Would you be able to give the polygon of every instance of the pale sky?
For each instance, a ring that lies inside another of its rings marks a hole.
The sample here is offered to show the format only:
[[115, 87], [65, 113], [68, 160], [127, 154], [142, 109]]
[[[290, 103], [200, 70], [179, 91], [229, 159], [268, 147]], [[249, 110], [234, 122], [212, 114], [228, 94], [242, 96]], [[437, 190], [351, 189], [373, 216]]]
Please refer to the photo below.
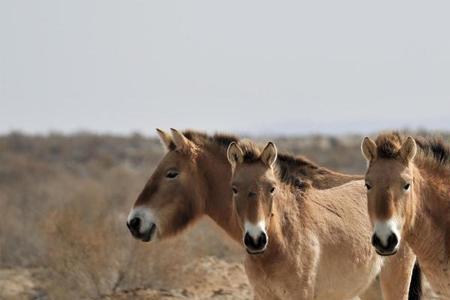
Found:
[[0, 0], [0, 133], [16, 130], [32, 133], [45, 133], [49, 131], [73, 132], [80, 130], [124, 134], [136, 131], [151, 135], [156, 127], [196, 128], [210, 131], [221, 130], [258, 134], [283, 134], [369, 132], [390, 127], [408, 128], [450, 129], [450, 1], [265, 1], [229, 0], [225, 1], [115, 0]]

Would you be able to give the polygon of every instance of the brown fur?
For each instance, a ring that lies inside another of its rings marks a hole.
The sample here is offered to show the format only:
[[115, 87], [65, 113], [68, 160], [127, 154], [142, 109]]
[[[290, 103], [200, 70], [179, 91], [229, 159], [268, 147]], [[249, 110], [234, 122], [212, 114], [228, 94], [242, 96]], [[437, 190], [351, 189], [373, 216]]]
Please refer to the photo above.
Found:
[[[231, 194], [228, 186], [221, 181], [217, 180], [217, 173], [229, 179], [230, 169], [226, 157], [226, 149], [231, 142], [237, 142], [241, 140], [233, 135], [222, 134], [208, 135], [204, 133], [190, 130], [181, 133], [188, 141], [187, 145], [177, 146], [170, 134], [157, 130], [168, 151], [155, 170], [136, 201], [133, 207], [150, 206], [160, 212], [160, 222], [166, 224], [158, 229], [158, 236], [163, 238], [177, 233], [185, 228], [203, 214], [207, 214], [221, 226], [225, 228], [235, 239], [240, 240], [240, 230], [228, 223], [232, 211], [229, 202]], [[283, 159], [278, 162], [280, 171], [280, 178], [287, 182], [291, 182], [299, 187], [305, 188], [309, 183], [320, 188], [327, 188], [342, 184], [363, 177], [352, 175], [347, 175], [331, 171], [325, 168], [319, 167], [303, 158], [280, 154]], [[169, 182], [164, 178], [167, 170], [176, 166], [180, 171], [180, 177], [176, 183]], [[256, 153], [261, 148], [252, 143], [248, 143], [249, 148]], [[215, 190], [219, 187], [227, 191], [219, 196], [215, 195]], [[218, 202], [212, 202], [211, 197]], [[176, 204], [175, 209], [169, 209]], [[203, 186], [198, 184], [204, 182]], [[176, 131], [172, 130], [172, 135]]]
[[[246, 271], [258, 297], [262, 299], [349, 299], [360, 294], [379, 271], [382, 262], [370, 246], [371, 227], [367, 219], [367, 212], [359, 205], [366, 202], [363, 185], [359, 180], [326, 190], [320, 190], [313, 187], [300, 191], [289, 181], [283, 181], [278, 166], [271, 167], [261, 161], [262, 154], [259, 148], [247, 141], [239, 144], [244, 158], [234, 169], [231, 182], [235, 189], [234, 201], [235, 211], [242, 229], [247, 221], [254, 224], [264, 221], [269, 238], [269, 245], [263, 254], [248, 254], [246, 260]], [[407, 299], [409, 282], [414, 256], [408, 248], [402, 248], [402, 258], [386, 259], [382, 274], [382, 285], [385, 299]], [[276, 187], [275, 192], [271, 193], [272, 187]], [[395, 285], [390, 284], [395, 280]]]
[[[366, 180], [370, 181], [372, 188], [368, 193], [369, 201], [368, 210], [372, 220], [394, 217], [399, 220], [402, 225], [401, 235], [403, 240], [409, 245], [416, 254], [422, 269], [426, 275], [435, 291], [445, 299], [450, 298], [450, 185], [448, 181], [450, 177], [450, 148], [440, 139], [435, 139], [414, 138], [417, 148], [417, 153], [414, 158], [406, 161], [400, 156], [400, 150], [407, 139], [396, 132], [379, 135], [376, 140], [377, 152], [377, 157], [369, 161], [369, 165], [366, 175]], [[406, 193], [395, 187], [405, 182], [406, 179], [412, 183], [411, 190]]]
[[[183, 134], [188, 143], [182, 139], [177, 141], [166, 140], [164, 144], [169, 145], [168, 150], [154, 171], [133, 207], [149, 209], [155, 214], [156, 238], [165, 238], [183, 230], [201, 216], [207, 215], [229, 234], [237, 243], [242, 241], [242, 231], [233, 209], [232, 194], [230, 189], [231, 167], [227, 160], [226, 149], [229, 144], [240, 140], [236, 137], [225, 135], [210, 136], [192, 131], [188, 131]], [[320, 193], [317, 188], [325, 189], [348, 183], [352, 186], [352, 194], [362, 186], [361, 182], [353, 179], [362, 177], [345, 175], [319, 167], [301, 158], [279, 155], [277, 176], [280, 182], [294, 191], [298, 190], [298, 182], [310, 182], [315, 192]], [[342, 222], [352, 222], [353, 218], [347, 219], [343, 212], [338, 211], [342, 218], [329, 213], [336, 210], [334, 203], [329, 201], [322, 202], [319, 198], [311, 198], [310, 204], [306, 205], [305, 209], [314, 202], [320, 209], [311, 211], [311, 215], [315, 215], [317, 230], [328, 230], [332, 227]], [[331, 251], [326, 261], [333, 266], [335, 258], [340, 259], [341, 250], [343, 257], [350, 257], [365, 267], [368, 259], [376, 260], [372, 253], [370, 247], [355, 257], [353, 252], [348, 253], [336, 245], [336, 252], [337, 256], [333, 256]], [[323, 191], [329, 200], [344, 201], [348, 196], [345, 191], [349, 188], [340, 187], [345, 190], [335, 190]], [[292, 210], [280, 222], [289, 222], [289, 218], [294, 218], [301, 210]], [[320, 288], [329, 291], [333, 289], [335, 285], [339, 285], [340, 281], [333, 281]], [[168, 179], [166, 175], [168, 171], [175, 169], [180, 174], [174, 179]], [[363, 215], [356, 223], [352, 223], [356, 230], [367, 227], [367, 224], [359, 227], [358, 222], [364, 223], [366, 219]], [[283, 271], [282, 267], [277, 266], [277, 262], [273, 261], [270, 268], [276, 272]], [[405, 287], [396, 288], [399, 296], [392, 299], [402, 299]], [[321, 227], [328, 217], [334, 218], [332, 225]], [[367, 244], [369, 236], [363, 235], [357, 242]], [[293, 228], [290, 234], [303, 235], [304, 231]], [[358, 276], [354, 268], [346, 269], [351, 274]], [[305, 282], [297, 283], [291, 288], [295, 290]], [[340, 240], [342, 236], [338, 235], [329, 242]], [[362, 210], [356, 206], [351, 208], [362, 214]], [[304, 252], [304, 256], [313, 258], [313, 254]], [[298, 255], [292, 247], [290, 251], [292, 255]], [[261, 277], [268, 281], [269, 273]], [[303, 277], [307, 284], [312, 278]], [[353, 238], [348, 235], [342, 235], [347, 240]], [[314, 242], [314, 239], [302, 241], [305, 243]], [[333, 270], [338, 273], [344, 270]], [[366, 286], [371, 282], [367, 279]], [[310, 215], [306, 210], [304, 215]], [[311, 265], [316, 262], [311, 260]], [[260, 148], [253, 146], [255, 150]], [[304, 189], [302, 193], [309, 190]]]
[[[293, 184], [298, 187], [305, 188], [310, 185], [320, 189], [325, 189], [341, 185], [350, 181], [364, 178], [359, 175], [348, 175], [337, 172], [321, 167], [302, 156], [295, 156], [281, 152], [278, 156], [276, 163], [277, 176], [283, 182]], [[220, 147], [223, 152], [231, 142], [238, 142], [244, 153], [244, 162], [251, 163], [257, 161], [262, 150], [262, 147], [248, 140], [241, 140], [234, 136], [221, 134], [210, 137], [202, 133], [187, 131], [184, 135], [196, 143], [206, 146], [216, 145]]]
[[[414, 137], [414, 139], [418, 147], [418, 151], [414, 159], [415, 163], [427, 164], [428, 166], [432, 166], [439, 169], [444, 168], [450, 168], [450, 148], [441, 138], [435, 137], [430, 138]], [[407, 138], [396, 132], [380, 134], [376, 139], [377, 150], [378, 158], [393, 159], [399, 159], [399, 150]]]

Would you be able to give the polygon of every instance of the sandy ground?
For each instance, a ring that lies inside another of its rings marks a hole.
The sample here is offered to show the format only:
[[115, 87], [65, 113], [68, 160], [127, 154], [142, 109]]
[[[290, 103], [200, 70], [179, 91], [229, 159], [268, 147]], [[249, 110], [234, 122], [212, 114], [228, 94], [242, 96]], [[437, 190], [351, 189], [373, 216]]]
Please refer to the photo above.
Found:
[[[237, 299], [241, 300], [252, 299], [252, 293], [242, 265], [237, 263], [231, 263], [211, 257], [207, 257], [194, 262], [184, 267], [180, 272], [182, 274], [188, 274], [183, 281], [180, 288], [171, 290], [159, 289], [140, 289], [119, 291], [110, 295], [104, 295], [102, 299], [117, 300], [140, 299], [144, 300], [163, 299], [169, 299], [173, 300], [182, 299], [215, 299], [220, 300]], [[41, 278], [45, 276], [45, 270], [11, 269], [0, 270], [0, 300], [47, 299], [46, 293], [42, 288]]]
[[[110, 295], [104, 295], [102, 299], [109, 300], [129, 300], [133, 299], [148, 300], [152, 300], [161, 299], [165, 300], [194, 299], [209, 299], [224, 300], [235, 299], [239, 300], [252, 299], [252, 293], [242, 265], [238, 263], [229, 263], [223, 260], [211, 257], [206, 257], [185, 266], [180, 272], [185, 278], [182, 282], [180, 288], [168, 290], [164, 289], [145, 289], [123, 290]], [[42, 280], [45, 276], [46, 270], [42, 269], [4, 269], [0, 271], [0, 300], [26, 300], [31, 299], [40, 300], [49, 299], [43, 287]], [[429, 289], [426, 284], [424, 299], [430, 300], [435, 298], [431, 296]], [[377, 299], [376, 295], [368, 298], [371, 299]]]
[[146, 290], [124, 291], [115, 294], [111, 296], [106, 296], [105, 299], [117, 300], [140, 299], [146, 300], [161, 299], [215, 299], [220, 300], [237, 299], [241, 300], [248, 299], [252, 299], [252, 293], [242, 265], [237, 263], [230, 263], [211, 257], [207, 257], [186, 266], [180, 273], [185, 274], [189, 274], [182, 283], [183, 287], [179, 289], [171, 290]]
[[0, 300], [14, 300], [43, 299], [47, 299], [45, 291], [41, 290], [39, 282], [37, 279], [38, 273], [42, 273], [42, 270], [32, 269], [4, 269], [0, 271]]

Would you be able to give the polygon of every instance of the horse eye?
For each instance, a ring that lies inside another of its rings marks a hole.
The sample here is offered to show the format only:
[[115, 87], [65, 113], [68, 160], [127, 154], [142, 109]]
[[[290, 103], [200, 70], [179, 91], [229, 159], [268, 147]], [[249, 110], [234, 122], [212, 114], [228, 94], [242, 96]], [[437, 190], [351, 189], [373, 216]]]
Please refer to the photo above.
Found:
[[169, 170], [166, 175], [167, 178], [172, 179], [177, 177], [179, 173], [177, 171], [173, 170]]
[[232, 189], [233, 194], [236, 195], [238, 192], [237, 188], [233, 186]]
[[408, 183], [406, 184], [405, 184], [403, 188], [404, 188], [405, 191], [408, 191], [410, 188], [410, 184]]
[[270, 194], [273, 194], [275, 191], [275, 187], [272, 187], [270, 190]]
[[366, 183], [365, 182], [365, 186], [367, 190], [370, 190], [372, 187], [370, 184]]

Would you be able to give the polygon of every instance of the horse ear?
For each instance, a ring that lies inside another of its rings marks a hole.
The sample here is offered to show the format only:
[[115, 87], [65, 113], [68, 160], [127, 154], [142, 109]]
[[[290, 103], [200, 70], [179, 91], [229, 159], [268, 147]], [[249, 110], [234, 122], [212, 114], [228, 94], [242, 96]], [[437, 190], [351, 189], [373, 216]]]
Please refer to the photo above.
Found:
[[376, 144], [373, 140], [366, 136], [363, 140], [361, 144], [361, 150], [363, 155], [366, 159], [369, 162], [375, 159], [377, 155], [377, 148]]
[[175, 149], [175, 145], [170, 134], [158, 128], [156, 128], [157, 134], [159, 135], [160, 139], [161, 142], [166, 149], [170, 151]]
[[173, 128], [171, 128], [172, 138], [173, 136], [173, 142], [177, 150], [178, 149], [188, 149], [191, 147], [191, 143], [182, 133], [177, 130]]
[[413, 137], [409, 136], [408, 137], [401, 147], [399, 151], [400, 157], [407, 163], [413, 160], [417, 152], [417, 146], [415, 141]]
[[232, 166], [233, 168], [238, 164], [242, 163], [243, 161], [243, 157], [244, 155], [242, 149], [234, 142], [232, 142], [228, 147], [227, 152], [227, 156], [228, 160]]
[[269, 142], [264, 149], [260, 156], [261, 160], [263, 161], [263, 163], [270, 167], [274, 164], [277, 158], [277, 149], [274, 143], [270, 142]]

